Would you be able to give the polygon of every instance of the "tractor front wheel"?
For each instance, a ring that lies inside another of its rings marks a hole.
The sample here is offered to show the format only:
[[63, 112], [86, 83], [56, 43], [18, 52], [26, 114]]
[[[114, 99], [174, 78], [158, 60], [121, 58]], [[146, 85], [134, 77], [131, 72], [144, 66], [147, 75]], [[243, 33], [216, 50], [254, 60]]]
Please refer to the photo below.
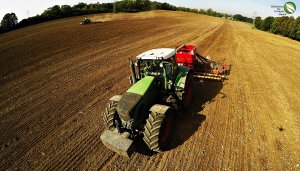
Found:
[[172, 136], [173, 126], [173, 116], [169, 109], [168, 111], [167, 109], [166, 113], [151, 112], [148, 119], [147, 119], [144, 132], [144, 136], [143, 140], [147, 145], [150, 150], [158, 152], [161, 151], [166, 150], [167, 146], [168, 146]]
[[117, 113], [116, 109], [117, 105], [117, 102], [113, 101], [110, 101], [107, 105], [103, 112], [102, 113], [105, 127], [109, 130], [113, 131], [115, 128], [115, 126], [114, 119]]

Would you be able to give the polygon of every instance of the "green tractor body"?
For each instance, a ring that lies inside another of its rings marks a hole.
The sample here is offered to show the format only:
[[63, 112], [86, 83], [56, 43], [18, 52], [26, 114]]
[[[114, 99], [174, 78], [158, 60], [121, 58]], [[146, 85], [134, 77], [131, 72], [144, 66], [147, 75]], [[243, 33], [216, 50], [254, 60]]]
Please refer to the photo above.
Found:
[[117, 111], [125, 126], [130, 129], [138, 129], [138, 127], [142, 125], [142, 122], [146, 120], [148, 116], [144, 114], [149, 112], [149, 110], [151, 106], [155, 103], [157, 91], [157, 87], [154, 85], [156, 84], [155, 77], [151, 76], [146, 76], [136, 83], [125, 92], [119, 102], [117, 106]]
[[83, 25], [89, 24], [93, 22], [88, 18], [84, 18], [80, 24]]
[[190, 68], [183, 66], [178, 66], [175, 59], [175, 49], [167, 48], [161, 49], [154, 49], [140, 54], [135, 61], [130, 60], [130, 68], [131, 72], [130, 81], [132, 85], [122, 96], [118, 95], [111, 98], [103, 113], [104, 122], [106, 129], [101, 136], [101, 140], [107, 147], [120, 154], [129, 157], [132, 153], [134, 149], [134, 140], [142, 134], [143, 140], [150, 150], [158, 152], [164, 150], [168, 145], [172, 134], [173, 124], [173, 119], [180, 109], [187, 106], [191, 100], [193, 79]]

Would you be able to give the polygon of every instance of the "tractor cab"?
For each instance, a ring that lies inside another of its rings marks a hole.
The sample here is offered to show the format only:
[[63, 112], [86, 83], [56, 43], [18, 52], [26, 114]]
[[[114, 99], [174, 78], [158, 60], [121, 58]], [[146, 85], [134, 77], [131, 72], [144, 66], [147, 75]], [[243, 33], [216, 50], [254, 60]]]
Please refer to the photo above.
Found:
[[136, 57], [137, 61], [136, 59], [135, 65], [138, 71], [137, 72], [137, 80], [139, 80], [145, 77], [146, 76], [154, 76], [158, 81], [158, 88], [166, 90], [169, 90], [173, 88], [172, 85], [176, 78], [175, 77], [178, 71], [178, 66], [175, 58], [176, 52], [176, 50], [171, 48], [162, 48], [158, 49], [153, 49], [142, 53]]

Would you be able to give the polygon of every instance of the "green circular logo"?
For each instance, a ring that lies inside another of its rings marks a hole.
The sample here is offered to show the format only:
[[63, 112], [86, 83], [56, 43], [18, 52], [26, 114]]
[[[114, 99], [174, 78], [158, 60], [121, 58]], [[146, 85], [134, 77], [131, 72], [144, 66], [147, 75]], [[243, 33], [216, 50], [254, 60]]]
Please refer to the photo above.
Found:
[[296, 5], [292, 2], [288, 2], [286, 3], [285, 3], [284, 7], [284, 11], [288, 14], [293, 14], [296, 10]]

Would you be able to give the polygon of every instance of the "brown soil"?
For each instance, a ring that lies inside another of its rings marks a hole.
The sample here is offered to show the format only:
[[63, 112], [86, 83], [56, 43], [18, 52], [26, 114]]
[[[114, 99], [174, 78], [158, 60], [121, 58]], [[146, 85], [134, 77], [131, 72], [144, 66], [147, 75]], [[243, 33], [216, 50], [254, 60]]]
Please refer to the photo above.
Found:
[[[136, 14], [98, 15], [89, 16], [94, 20], [103, 22], [83, 26], [79, 24], [83, 17], [77, 17], [53, 21], [17, 30], [0, 35], [0, 170], [69, 170], [73, 169], [152, 170], [300, 170], [300, 85], [300, 76], [300, 43], [283, 37], [252, 29], [247, 24], [194, 14], [177, 12], [156, 11]], [[172, 47], [184, 43], [191, 43], [197, 45], [201, 54], [219, 60], [226, 57], [228, 62], [234, 65], [228, 81], [222, 82], [196, 82], [193, 105], [182, 117], [177, 119], [175, 134], [169, 151], [155, 154], [142, 151], [134, 153], [130, 159], [119, 156], [105, 147], [100, 140], [100, 136], [104, 129], [101, 112], [110, 97], [116, 94], [122, 94], [129, 86], [129, 77], [128, 58], [133, 58], [144, 50], [161, 47]]]

